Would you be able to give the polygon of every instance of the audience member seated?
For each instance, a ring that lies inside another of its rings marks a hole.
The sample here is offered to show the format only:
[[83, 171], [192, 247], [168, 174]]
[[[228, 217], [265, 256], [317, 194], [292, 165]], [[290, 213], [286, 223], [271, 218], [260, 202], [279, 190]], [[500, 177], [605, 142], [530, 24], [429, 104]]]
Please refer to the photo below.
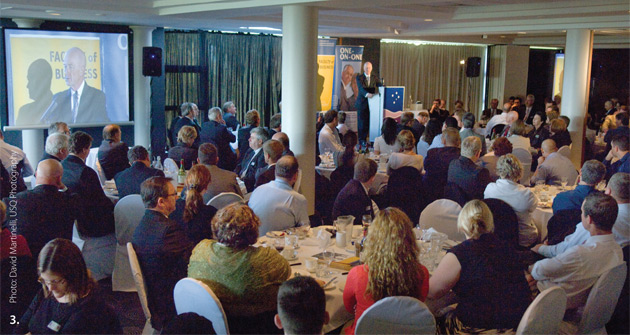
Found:
[[378, 155], [383, 154], [389, 155], [393, 153], [399, 152], [399, 144], [396, 140], [397, 135], [398, 131], [396, 122], [392, 117], [388, 117], [384, 119], [383, 124], [381, 128], [381, 134], [383, 135], [377, 137], [374, 141], [374, 154]]
[[236, 141], [236, 136], [230, 131], [226, 125], [226, 121], [223, 121], [221, 109], [218, 107], [214, 107], [209, 110], [208, 115], [209, 121], [203, 123], [201, 129], [199, 137], [201, 143], [212, 143], [217, 147], [219, 160], [217, 164], [220, 168], [232, 171], [236, 166], [237, 157], [229, 143]]
[[192, 167], [188, 173], [185, 182], [185, 198], [177, 198], [175, 210], [170, 214], [169, 218], [177, 223], [186, 234], [193, 245], [204, 239], [212, 239], [212, 232], [210, 223], [215, 214], [217, 209], [212, 206], [208, 205], [204, 202], [203, 196], [211, 182], [211, 175], [209, 171], [205, 166], [199, 164]]
[[503, 107], [502, 112], [491, 117], [491, 118], [487, 123], [485, 129], [485, 137], [491, 138], [490, 137], [492, 136], [492, 132], [495, 126], [499, 125], [503, 125], [504, 126], [508, 124], [507, 119], [508, 114], [511, 108], [511, 104], [509, 103], [505, 103]]
[[614, 108], [613, 107], [613, 111], [611, 114], [607, 114], [604, 118], [604, 120], [602, 124], [601, 125], [601, 131], [602, 133], [606, 133], [611, 130], [613, 130], [617, 128], [616, 115], [617, 115], [622, 112], [621, 110]]
[[160, 335], [164, 335], [205, 334], [217, 334], [214, 330], [212, 322], [199, 314], [192, 312], [188, 312], [186, 313], [178, 314], [164, 327], [160, 333]]
[[258, 169], [266, 166], [264, 155], [262, 148], [263, 143], [268, 140], [267, 132], [261, 126], [250, 130], [249, 147], [246, 152], [242, 153], [242, 159], [234, 171], [245, 184], [248, 193], [254, 191], [255, 181], [255, 174]]
[[374, 180], [378, 167], [377, 163], [370, 159], [362, 159], [357, 162], [354, 167], [354, 178], [348, 182], [339, 193], [336, 198], [333, 206], [332, 217], [333, 220], [342, 215], [353, 215], [355, 218], [354, 225], [362, 225], [362, 215], [369, 215], [374, 217], [375, 211], [378, 209], [369, 196], [368, 191]]
[[116, 174], [114, 178], [119, 198], [121, 199], [130, 194], [140, 194], [140, 185], [147, 179], [154, 176], [159, 176], [164, 177], [163, 171], [155, 169], [150, 166], [149, 153], [143, 146], [138, 145], [133, 147], [127, 152], [127, 156], [130, 166], [125, 170]]
[[234, 203], [219, 210], [212, 221], [212, 229], [216, 240], [202, 240], [193, 251], [188, 269], [188, 276], [204, 281], [213, 291], [220, 301], [227, 315], [230, 332], [234, 334], [265, 334], [278, 332], [272, 321], [276, 313], [279, 286], [291, 276], [290, 264], [273, 248], [252, 246], [257, 242], [261, 222], [251, 209], [246, 204]]
[[[417, 117], [413, 119], [412, 127], [416, 133], [422, 136], [424, 132], [425, 128], [426, 125], [429, 120], [429, 115], [427, 111], [420, 111], [417, 115]], [[417, 142], [421, 141], [419, 137]]]
[[423, 172], [423, 162], [424, 160], [422, 156], [418, 155], [414, 152], [415, 144], [415, 140], [413, 134], [408, 130], [402, 130], [397, 136], [397, 143], [399, 143], [401, 152], [392, 153], [387, 163], [387, 174], [391, 176], [392, 170], [398, 169], [402, 167], [409, 166], [416, 168], [419, 172]]
[[42, 250], [37, 261], [37, 267], [42, 288], [18, 323], [16, 334], [39, 334], [52, 333], [69, 334], [122, 334], [122, 329], [114, 311], [96, 291], [97, 285], [87, 268], [80, 250], [71, 240], [57, 238], [47, 243]]
[[567, 294], [567, 311], [584, 306], [591, 288], [598, 279], [600, 275], [624, 262], [621, 247], [615, 241], [612, 231], [618, 212], [618, 207], [614, 198], [608, 195], [597, 193], [592, 193], [586, 197], [582, 206], [582, 224], [584, 228], [590, 235], [582, 244], [573, 246], [566, 249], [552, 258], [544, 259], [535, 263], [531, 271], [531, 282], [537, 281], [538, 290], [542, 291], [553, 286], [561, 286]]
[[356, 150], [356, 147], [358, 143], [358, 138], [357, 134], [351, 130], [349, 130], [344, 137], [342, 143], [345, 151], [333, 153], [333, 157], [335, 165], [339, 168], [343, 168], [344, 166], [352, 172], [354, 165], [358, 159], [358, 154]]
[[397, 126], [398, 133], [399, 133], [403, 130], [407, 130], [411, 132], [413, 134], [414, 138], [414, 143], [418, 142], [421, 134], [417, 133], [415, 129], [412, 127], [414, 119], [414, 114], [411, 112], [403, 112], [401, 116], [401, 118], [400, 122]]
[[326, 296], [322, 288], [313, 277], [305, 276], [297, 276], [283, 283], [280, 287], [278, 292], [277, 305], [278, 312], [274, 318], [274, 322], [279, 329], [284, 329], [284, 335], [297, 334], [322, 334], [323, 326], [329, 322], [329, 315], [326, 309]]
[[219, 159], [218, 155], [218, 151], [215, 145], [210, 143], [202, 143], [198, 150], [198, 162], [206, 167], [210, 172], [212, 181], [203, 195], [204, 203], [206, 203], [215, 196], [224, 192], [231, 192], [243, 196], [237, 180], [237, 176], [234, 172], [222, 169], [217, 166], [217, 163]]
[[102, 132], [103, 140], [98, 150], [98, 158], [99, 162], [107, 180], [113, 179], [116, 174], [128, 168], [129, 164], [127, 157], [128, 146], [123, 142], [121, 140], [122, 133], [120, 127], [114, 124], [111, 124], [104, 127]]
[[[425, 193], [422, 183], [422, 177], [419, 171], [415, 167], [407, 166], [393, 170], [388, 180], [386, 189], [384, 195], [385, 201], [387, 205], [400, 209], [409, 217], [412, 222], [418, 222], [421, 213], [426, 206]], [[383, 208], [385, 204], [379, 204]]]
[[[12, 191], [19, 192], [26, 190], [27, 188], [23, 178], [33, 175], [33, 169], [25, 153], [19, 148], [9, 144], [4, 141], [4, 135], [1, 129], [0, 132], [0, 161], [6, 170], [11, 176], [11, 178], [15, 178], [17, 182], [15, 186], [11, 185], [10, 187]], [[7, 184], [11, 184], [9, 182], [7, 179]], [[4, 193], [8, 193], [8, 191]]]
[[561, 185], [561, 180], [566, 179], [568, 187], [574, 185], [577, 179], [578, 173], [570, 159], [558, 153], [558, 149], [554, 140], [552, 139], [548, 139], [543, 142], [541, 149], [542, 151], [542, 156], [538, 158], [538, 165], [536, 170], [530, 179], [531, 184], [535, 184], [537, 180], [542, 180], [548, 185]]
[[[441, 131], [443, 132], [445, 129], [450, 127], [453, 128], [459, 129], [458, 125], [459, 123], [457, 119], [449, 116], [446, 119], [442, 125]], [[429, 148], [429, 150], [435, 148], [439, 148], [444, 146], [442, 140], [441, 141], [442, 134], [439, 134], [434, 137], [432, 142]]]
[[507, 138], [503, 137], [499, 137], [494, 140], [491, 147], [491, 152], [490, 152], [482, 157], [480, 157], [479, 164], [481, 166], [488, 169], [490, 175], [491, 181], [496, 181], [499, 177], [496, 171], [496, 166], [498, 159], [502, 156], [507, 154], [512, 153], [512, 145]]
[[143, 275], [146, 287], [148, 306], [151, 313], [151, 323], [153, 328], [161, 330], [176, 313], [173, 296], [173, 290], [177, 281], [186, 277], [188, 262], [193, 247], [182, 227], [168, 217], [176, 208], [177, 193], [169, 178], [161, 177], [151, 177], [141, 184], [141, 197], [146, 209], [143, 217], [135, 230], [132, 241]]
[[502, 200], [494, 198], [483, 199], [493, 215], [494, 226], [494, 234], [500, 239], [507, 242], [512, 247], [517, 250], [520, 249], [519, 244], [519, 230], [518, 217], [513, 209], [509, 204]]
[[[179, 140], [179, 132], [183, 126], [189, 126], [193, 127], [198, 135], [201, 129], [201, 128], [196, 119], [199, 115], [199, 110], [196, 104], [190, 102], [186, 102], [181, 105], [180, 109], [181, 113], [181, 117], [177, 120], [173, 129], [173, 136], [177, 136], [176, 141], [172, 141], [175, 143]], [[197, 148], [200, 140], [198, 136], [193, 139], [193, 141], [191, 144], [192, 147]]]
[[270, 119], [269, 127], [268, 132], [269, 136], [271, 137], [277, 133], [277, 132], [281, 132], [282, 126], [281, 124], [282, 118], [281, 114], [274, 114]]
[[42, 161], [38, 164], [35, 182], [37, 186], [30, 190], [23, 191], [12, 197], [4, 199], [5, 204], [11, 209], [11, 220], [15, 222], [16, 233], [24, 236], [35, 259], [46, 243], [56, 238], [72, 239], [73, 227], [79, 208], [77, 195], [67, 191], [66, 186], [62, 183], [63, 167], [58, 161], [51, 159]]
[[487, 151], [485, 137], [479, 134], [474, 130], [475, 122], [475, 118], [474, 114], [470, 113], [465, 113], [462, 118], [462, 128], [460, 131], [460, 137], [462, 141], [467, 137], [471, 136], [475, 136], [479, 138], [482, 144], [482, 156], [486, 155]]
[[509, 136], [507, 138], [512, 144], [513, 149], [521, 148], [529, 152], [531, 151], [530, 138], [526, 137], [527, 133], [527, 127], [522, 120], [516, 120], [511, 124]]
[[512, 125], [515, 121], [519, 120], [518, 112], [514, 110], [511, 110], [507, 115], [505, 121], [506, 119], [506, 125], [501, 132], [500, 136], [505, 137], [509, 136], [511, 133], [511, 129]]
[[87, 237], [95, 238], [113, 234], [115, 229], [114, 224], [114, 214], [113, 216], [114, 205], [110, 199], [106, 196], [102, 188], [96, 172], [85, 165], [85, 160], [89, 154], [92, 141], [92, 137], [86, 133], [81, 131], [77, 131], [70, 136], [70, 155], [61, 163], [63, 167], [62, 183], [67, 187], [69, 192], [78, 194], [79, 204], [77, 215], [77, 229], [82, 238]]
[[[239, 158], [239, 164], [243, 158], [247, 151], [248, 151], [249, 145], [250, 134], [253, 129], [259, 126], [260, 122], [260, 116], [257, 110], [253, 109], [246, 113], [245, 118], [245, 122], [246, 126], [242, 127], [238, 130], [237, 137], [238, 142]], [[264, 133], [268, 138], [268, 134]]]
[[460, 157], [460, 147], [461, 143], [460, 138], [461, 133], [454, 128], [448, 128], [443, 131], [441, 138], [445, 147], [430, 149], [427, 154], [424, 164], [425, 174], [423, 178], [424, 189], [424, 193], [427, 199], [427, 203], [444, 197], [444, 187], [447, 182], [449, 164]]
[[546, 115], [542, 113], [536, 113], [532, 120], [533, 129], [529, 132], [528, 136], [530, 140], [531, 147], [535, 149], [540, 149], [543, 141], [549, 138], [550, 134], [548, 129], [545, 127]]
[[293, 186], [297, 180], [299, 166], [296, 158], [291, 156], [285, 156], [279, 159], [275, 168], [275, 180], [261, 186], [254, 190], [249, 200], [249, 205], [256, 215], [260, 218], [260, 223], [259, 236], [264, 236], [267, 232], [272, 231], [284, 230], [291, 227], [295, 227], [301, 224], [309, 224], [307, 204], [306, 198], [299, 193], [293, 190]]
[[338, 114], [336, 110], [331, 109], [325, 113], [324, 118], [325, 124], [320, 133], [318, 140], [319, 151], [322, 155], [327, 152], [333, 153], [340, 152], [344, 152], [344, 146], [342, 145], [340, 137], [336, 127], [338, 123]]
[[442, 123], [436, 119], [430, 119], [427, 123], [425, 127], [425, 131], [424, 131], [420, 141], [418, 142], [416, 151], [418, 155], [426, 157], [431, 143], [436, 136], [441, 133]]
[[538, 240], [538, 232], [536, 227], [532, 221], [531, 215], [538, 205], [538, 200], [531, 190], [519, 184], [520, 179], [523, 173], [521, 164], [515, 156], [510, 153], [499, 158], [497, 165], [497, 172], [500, 178], [496, 182], [488, 184], [484, 193], [484, 198], [494, 198], [502, 200], [509, 204], [514, 210], [518, 217], [519, 237], [519, 245], [525, 247], [529, 247], [535, 244]]
[[276, 140], [282, 143], [284, 147], [284, 152], [283, 150], [282, 156], [289, 155], [294, 157], [294, 153], [290, 150], [289, 144], [290, 145], [289, 139], [286, 133], [282, 132], [276, 132], [272, 137], [273, 140]]
[[455, 201], [462, 205], [468, 201], [474, 199], [482, 199], [484, 190], [490, 181], [489, 171], [485, 168], [480, 167], [476, 165], [481, 153], [481, 141], [476, 137], [468, 137], [462, 142], [461, 151], [461, 156], [457, 159], [452, 161], [449, 165], [447, 181], [447, 185], [445, 189], [445, 197]]
[[51, 124], [50, 125], [48, 129], [48, 135], [51, 135], [55, 133], [61, 133], [70, 136], [70, 130], [66, 122], [55, 122]]
[[351, 129], [345, 124], [347, 115], [346, 112], [340, 111], [338, 113], [338, 122], [337, 129], [341, 137], [345, 136], [345, 134]]
[[457, 296], [459, 302], [455, 310], [445, 315], [444, 320], [438, 319], [439, 333], [496, 333], [500, 330], [516, 329], [531, 300], [531, 295], [521, 266], [518, 261], [515, 251], [505, 242], [492, 233], [494, 229], [493, 216], [486, 204], [480, 200], [472, 200], [464, 206], [458, 218], [458, 229], [466, 235], [467, 240], [454, 247], [445, 255], [430, 279], [428, 299], [439, 299], [452, 289]]
[[222, 109], [223, 113], [222, 117], [225, 121], [225, 125], [231, 130], [229, 131], [236, 131], [239, 127], [240, 125], [236, 117], [236, 113], [237, 109], [232, 101], [228, 101], [223, 104]]
[[602, 163], [596, 160], [589, 160], [584, 163], [579, 174], [579, 181], [575, 189], [559, 193], [554, 197], [552, 208], [555, 216], [560, 210], [580, 210], [583, 202], [586, 196], [594, 192], [598, 192], [595, 187], [604, 179], [606, 172], [606, 168]]
[[550, 122], [550, 136], [549, 138], [555, 141], [557, 148], [562, 148], [563, 146], [567, 146], [571, 145], [572, 141], [571, 140], [570, 133], [568, 132], [566, 123], [563, 119], [559, 118], [554, 120]]
[[397, 208], [388, 207], [378, 213], [371, 226], [367, 236], [362, 254], [363, 264], [355, 267], [349, 272], [343, 294], [343, 299], [346, 310], [355, 315], [354, 321], [351, 327], [346, 328], [344, 334], [353, 334], [357, 323], [363, 312], [376, 302], [384, 298], [392, 296], [410, 296], [425, 301], [429, 290], [429, 273], [425, 266], [419, 263], [418, 259], [420, 251], [416, 243], [415, 235], [412, 230], [413, 225], [407, 216]]
[[500, 109], [498, 109], [498, 103], [499, 103], [498, 99], [491, 99], [490, 103], [490, 107], [482, 111], [481, 120], [486, 122], [492, 118], [494, 116], [501, 113], [503, 111]]
[[[629, 144], [630, 138], [625, 135], [619, 135], [615, 137], [611, 140], [612, 148], [608, 153], [603, 163], [607, 169], [607, 173], [606, 177], [608, 179], [614, 174], [618, 172], [630, 173], [630, 142]], [[617, 158], [617, 161], [613, 163], [613, 158]]]
[[615, 120], [616, 124], [616, 128], [609, 131], [605, 133], [604, 140], [607, 145], [606, 150], [609, 151], [612, 147], [611, 141], [615, 137], [620, 135], [624, 135], [630, 137], [629, 116], [627, 112], [616, 113]]
[[256, 172], [256, 179], [255, 188], [262, 185], [274, 180], [275, 178], [275, 166], [277, 161], [282, 157], [282, 153], [284, 149], [283, 145], [279, 141], [271, 140], [267, 140], [263, 145], [263, 150], [266, 166], [259, 168]]
[[177, 135], [177, 145], [173, 147], [169, 150], [168, 157], [172, 159], [177, 163], [178, 167], [180, 166], [182, 159], [184, 163], [184, 169], [188, 171], [197, 160], [197, 148], [192, 145], [197, 137], [197, 132], [194, 127], [190, 126], [183, 126], [179, 131]]
[[52, 159], [56, 160], [60, 162], [68, 156], [69, 152], [69, 136], [65, 134], [61, 133], [53, 133], [47, 137], [45, 147], [45, 153], [40, 161], [48, 159]]

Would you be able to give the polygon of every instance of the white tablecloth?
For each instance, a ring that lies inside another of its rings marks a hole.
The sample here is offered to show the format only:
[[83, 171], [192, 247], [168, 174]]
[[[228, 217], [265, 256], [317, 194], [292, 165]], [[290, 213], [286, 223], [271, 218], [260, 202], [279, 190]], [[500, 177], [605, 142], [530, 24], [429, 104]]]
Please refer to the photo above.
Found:
[[533, 213], [531, 217], [533, 222], [537, 228], [539, 233], [539, 237], [541, 242], [547, 237], [547, 226], [548, 222], [553, 215], [553, 212], [551, 208], [545, 208], [537, 207]]

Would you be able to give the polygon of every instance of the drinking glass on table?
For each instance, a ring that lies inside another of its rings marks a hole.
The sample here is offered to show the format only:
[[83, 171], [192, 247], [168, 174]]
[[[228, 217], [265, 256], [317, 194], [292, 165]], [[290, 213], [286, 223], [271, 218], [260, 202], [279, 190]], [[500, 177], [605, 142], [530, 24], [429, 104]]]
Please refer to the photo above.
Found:
[[561, 177], [561, 182], [562, 190], [566, 190], [566, 187], [568, 182], [568, 178], [566, 177]]
[[367, 227], [369, 227], [372, 222], [372, 215], [370, 214], [366, 214], [362, 216], [362, 223], [364, 228]]
[[298, 223], [296, 231], [299, 238], [306, 238], [310, 230], [310, 222], [301, 222], [299, 223]]

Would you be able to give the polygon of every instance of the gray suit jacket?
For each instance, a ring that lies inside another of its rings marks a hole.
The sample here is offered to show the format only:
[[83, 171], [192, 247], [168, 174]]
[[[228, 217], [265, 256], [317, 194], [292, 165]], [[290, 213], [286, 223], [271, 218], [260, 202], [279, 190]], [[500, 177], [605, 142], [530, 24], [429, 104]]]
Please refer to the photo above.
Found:
[[236, 179], [237, 177], [236, 173], [222, 169], [214, 165], [204, 165], [210, 170], [211, 176], [211, 182], [208, 188], [208, 190], [204, 196], [204, 202], [206, 203], [215, 196], [223, 192], [232, 192], [243, 196], [237, 181]]

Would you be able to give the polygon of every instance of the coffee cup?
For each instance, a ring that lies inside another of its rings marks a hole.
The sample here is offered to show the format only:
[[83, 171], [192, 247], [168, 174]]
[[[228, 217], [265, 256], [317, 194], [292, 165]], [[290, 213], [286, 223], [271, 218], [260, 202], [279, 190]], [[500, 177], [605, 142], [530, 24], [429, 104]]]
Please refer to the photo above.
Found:
[[345, 231], [344, 232], [340, 231], [337, 231], [336, 238], [336, 243], [337, 247], [341, 248], [345, 248], [346, 244], [346, 235], [347, 235]]

